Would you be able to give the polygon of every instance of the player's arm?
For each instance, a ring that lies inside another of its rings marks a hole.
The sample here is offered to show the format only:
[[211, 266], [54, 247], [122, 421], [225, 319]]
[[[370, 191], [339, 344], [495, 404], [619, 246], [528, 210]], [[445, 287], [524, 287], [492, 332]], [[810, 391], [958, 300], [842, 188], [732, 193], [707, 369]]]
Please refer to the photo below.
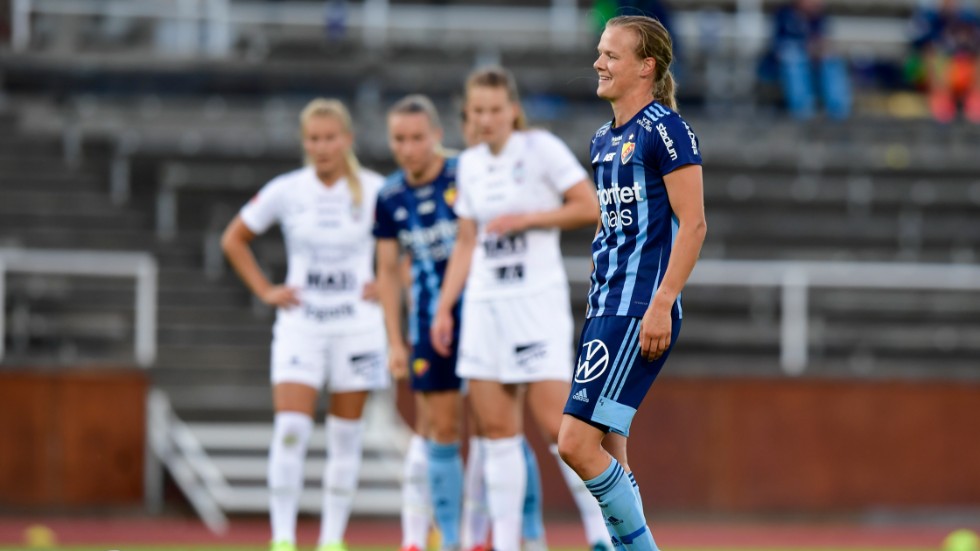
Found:
[[471, 262], [477, 239], [477, 225], [473, 219], [458, 218], [458, 231], [453, 251], [448, 262], [436, 309], [430, 335], [433, 347], [440, 355], [450, 356], [454, 324], [452, 313], [462, 293], [469, 274]]
[[587, 179], [583, 179], [565, 191], [563, 197], [563, 205], [557, 209], [525, 214], [527, 228], [557, 228], [563, 230], [569, 230], [597, 223], [599, 219], [599, 207], [594, 185]]
[[268, 305], [286, 308], [298, 305], [299, 301], [295, 289], [281, 285], [273, 285], [264, 274], [258, 264], [250, 247], [250, 243], [256, 236], [238, 215], [229, 224], [222, 235], [221, 244], [224, 254], [236, 272], [248, 288], [261, 300]]
[[640, 338], [641, 352], [648, 360], [659, 358], [669, 346], [671, 337], [671, 308], [689, 278], [700, 253], [707, 229], [704, 210], [702, 168], [698, 165], [686, 165], [664, 176], [664, 180], [670, 205], [678, 221], [678, 231], [671, 252], [665, 274], [643, 319]]
[[389, 353], [389, 369], [395, 378], [403, 378], [407, 373], [407, 358], [408, 354], [402, 333], [401, 320], [401, 312], [402, 268], [400, 260], [400, 250], [397, 240], [380, 238], [376, 240], [377, 288], [378, 297], [384, 313], [384, 321], [388, 339]]

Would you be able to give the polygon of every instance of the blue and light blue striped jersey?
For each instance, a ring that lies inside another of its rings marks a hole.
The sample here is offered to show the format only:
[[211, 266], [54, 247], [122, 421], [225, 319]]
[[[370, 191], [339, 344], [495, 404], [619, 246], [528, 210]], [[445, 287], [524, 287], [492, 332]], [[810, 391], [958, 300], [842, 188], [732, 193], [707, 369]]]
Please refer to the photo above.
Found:
[[412, 274], [411, 305], [409, 319], [409, 333], [412, 344], [418, 341], [420, 329], [428, 328], [435, 312], [436, 304], [446, 267], [454, 245], [457, 232], [457, 218], [453, 210], [456, 197], [457, 158], [447, 158], [440, 174], [430, 183], [415, 188], [408, 184], [402, 171], [398, 171], [390, 175], [378, 195], [374, 236], [379, 239], [397, 239], [400, 245], [411, 257]]
[[[588, 300], [588, 317], [611, 316], [642, 317], [649, 306], [666, 270], [678, 224], [670, 205], [663, 176], [683, 166], [702, 163], [698, 140], [688, 124], [675, 112], [657, 102], [652, 102], [626, 123], [614, 129], [611, 122], [599, 128], [592, 140], [590, 154], [601, 212], [601, 225], [591, 245], [594, 268]], [[678, 318], [683, 315], [679, 296], [671, 314]]]

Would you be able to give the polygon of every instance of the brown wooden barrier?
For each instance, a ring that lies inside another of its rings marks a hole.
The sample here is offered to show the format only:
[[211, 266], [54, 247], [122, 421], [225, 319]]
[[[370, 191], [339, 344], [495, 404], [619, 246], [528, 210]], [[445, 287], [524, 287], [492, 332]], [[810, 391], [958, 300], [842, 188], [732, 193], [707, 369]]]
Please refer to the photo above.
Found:
[[145, 372], [135, 369], [8, 369], [0, 370], [0, 507], [76, 507], [138, 504], [142, 498], [145, 430], [145, 403], [147, 384]]
[[[665, 377], [657, 381], [634, 420], [629, 446], [631, 465], [643, 491], [645, 506], [660, 510], [702, 512], [845, 512], [879, 507], [980, 506], [980, 382], [879, 381], [799, 379], [714, 379]], [[539, 454], [547, 511], [572, 510], [573, 505], [553, 461], [532, 425], [528, 435]]]

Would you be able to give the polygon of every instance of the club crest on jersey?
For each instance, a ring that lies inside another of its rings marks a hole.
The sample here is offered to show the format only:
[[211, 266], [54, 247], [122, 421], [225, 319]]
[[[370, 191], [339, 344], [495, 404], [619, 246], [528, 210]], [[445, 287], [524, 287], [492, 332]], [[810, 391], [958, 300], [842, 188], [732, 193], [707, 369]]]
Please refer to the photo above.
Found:
[[424, 374], [428, 371], [429, 367], [429, 362], [422, 358], [416, 358], [413, 363], [412, 368], [413, 371], [416, 376], [420, 376]]
[[453, 207], [457, 196], [457, 192], [455, 187], [450, 187], [444, 191], [444, 198], [445, 202], [449, 207]]
[[629, 141], [624, 143], [621, 150], [621, 164], [627, 163], [632, 157], [635, 150], [635, 142]]

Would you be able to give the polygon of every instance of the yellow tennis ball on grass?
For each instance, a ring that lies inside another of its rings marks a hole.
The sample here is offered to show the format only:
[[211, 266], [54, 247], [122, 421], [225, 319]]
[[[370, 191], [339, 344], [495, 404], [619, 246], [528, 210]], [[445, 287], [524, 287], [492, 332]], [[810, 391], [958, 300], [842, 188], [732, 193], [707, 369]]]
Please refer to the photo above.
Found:
[[42, 524], [35, 524], [27, 527], [24, 531], [24, 540], [28, 548], [33, 549], [53, 549], [57, 544], [57, 540], [54, 531]]
[[966, 529], [961, 529], [951, 532], [944, 540], [943, 547], [943, 551], [980, 551], [980, 537], [973, 531]]

